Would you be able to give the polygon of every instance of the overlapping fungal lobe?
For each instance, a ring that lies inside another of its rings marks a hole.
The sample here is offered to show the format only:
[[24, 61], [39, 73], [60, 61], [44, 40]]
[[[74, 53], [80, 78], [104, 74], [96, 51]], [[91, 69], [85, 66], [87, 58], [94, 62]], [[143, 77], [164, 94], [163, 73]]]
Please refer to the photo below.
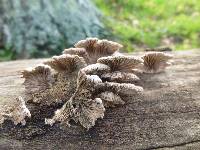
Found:
[[59, 123], [69, 125], [69, 121], [72, 119], [76, 122], [80, 123], [82, 126], [88, 129], [95, 125], [95, 121], [99, 118], [103, 118], [105, 109], [102, 100], [99, 98], [95, 98], [94, 95], [96, 91], [95, 90], [95, 84], [101, 83], [102, 82], [100, 78], [96, 75], [86, 75], [85, 72], [81, 71], [80, 70], [78, 78], [77, 87], [77, 88], [74, 94], [69, 101], [67, 101], [61, 109], [56, 111], [56, 112], [52, 119], [47, 119], [46, 122], [47, 124], [51, 124], [51, 125], [56, 122], [61, 122]]
[[0, 110], [0, 124], [4, 123], [5, 120], [10, 120], [16, 125], [22, 123], [20, 124], [25, 125], [26, 123], [25, 119], [26, 117], [30, 118], [31, 116], [30, 112], [26, 106], [25, 103], [24, 99], [21, 97], [16, 98], [13, 102], [13, 103], [8, 106], [6, 105], [2, 108]]
[[135, 69], [139, 68], [142, 64], [143, 60], [137, 57], [131, 56], [110, 56], [106, 57], [103, 57], [98, 59], [97, 62], [100, 63], [104, 64], [110, 67], [111, 71], [109, 73], [105, 73], [101, 75], [102, 80], [108, 81], [111, 82], [117, 82], [121, 83], [124, 82], [133, 83], [139, 80], [139, 77], [132, 73], [132, 70]]
[[140, 78], [134, 74], [132, 73], [122, 72], [118, 71], [114, 71], [114, 72], [105, 73], [101, 75], [102, 80], [108, 81], [110, 82], [114, 82], [123, 83], [121, 82], [126, 83], [134, 83], [140, 80]]
[[98, 58], [97, 63], [101, 63], [109, 66], [114, 73], [114, 71], [127, 72], [131, 72], [133, 68], [134, 69], [135, 69], [142, 65], [143, 61], [141, 58], [133, 56], [110, 56], [106, 57]]
[[55, 81], [50, 69], [50, 67], [46, 65], [40, 64], [42, 65], [39, 65], [34, 68], [29, 68], [21, 72], [23, 77], [25, 79], [24, 83], [25, 89], [26, 94], [30, 96], [30, 98], [32, 94], [42, 92], [49, 88], [54, 82]]
[[[29, 101], [29, 102], [38, 103], [42, 105], [48, 105], [60, 103], [65, 102], [69, 100], [76, 88], [76, 82], [79, 69], [80, 69], [86, 66], [86, 64], [83, 58], [76, 55], [72, 55], [62, 54], [64, 55], [56, 56], [52, 57], [51, 59], [43, 63], [45, 64], [49, 66], [49, 67], [43, 66], [45, 65], [40, 66], [28, 71], [26, 70], [22, 72], [23, 76], [25, 79], [24, 83], [25, 85], [26, 99], [30, 100]], [[53, 69], [54, 71], [51, 70]]]
[[63, 54], [63, 55], [58, 56], [54, 56], [48, 61], [44, 62], [44, 64], [48, 65], [55, 70], [60, 73], [64, 72], [66, 73], [70, 73], [75, 71], [79, 71], [82, 68], [86, 66], [86, 64], [83, 58], [78, 56], [78, 55]]
[[89, 58], [88, 54], [84, 48], [68, 48], [70, 49], [65, 49], [63, 52], [63, 54], [78, 55], [79, 57], [83, 57], [86, 63], [89, 63]]
[[121, 99], [126, 95], [131, 95], [140, 94], [143, 90], [143, 88], [139, 86], [132, 84], [136, 82], [141, 79], [134, 74], [132, 72], [133, 69], [137, 69], [142, 65], [143, 61], [141, 58], [136, 57], [132, 56], [127, 56], [120, 55], [116, 56], [111, 56], [99, 58], [96, 62], [101, 63], [110, 67], [110, 72], [104, 73], [100, 75], [100, 77], [104, 82], [100, 84], [97, 85], [97, 88], [103, 93], [99, 94], [100, 97], [103, 101], [106, 107], [114, 107], [117, 105], [123, 105], [124, 103], [125, 102]]
[[156, 73], [163, 72], [167, 66], [171, 65], [170, 61], [168, 60], [172, 59], [173, 56], [169, 54], [161, 52], [149, 52], [147, 53], [143, 56], [142, 57], [143, 61], [144, 59], [144, 64], [142, 68], [143, 72], [148, 73]]
[[107, 91], [103, 92], [96, 96], [102, 99], [103, 101], [103, 103], [104, 107], [108, 108], [109, 107], [116, 107], [118, 105], [124, 105], [125, 103], [121, 98], [119, 95], [113, 93], [113, 92], [112, 92]]
[[104, 40], [100, 40], [96, 38], [87, 38], [87, 39], [79, 41], [79, 42], [75, 44], [75, 47], [78, 48], [85, 48], [86, 52], [88, 53], [89, 59], [89, 63], [91, 64], [96, 63], [98, 58], [106, 56], [108, 56], [112, 55], [121, 48], [124, 47], [120, 44], [112, 41]]
[[101, 75], [105, 73], [109, 73], [111, 71], [110, 67], [104, 64], [96, 63], [97, 64], [92, 64], [87, 66], [82, 69], [82, 71], [89, 75]]
[[121, 96], [128, 95], [133, 95], [140, 94], [143, 90], [144, 89], [140, 86], [137, 86], [133, 84], [129, 83], [121, 83], [109, 82], [105, 82], [103, 83], [98, 85], [99, 90], [103, 89], [105, 91], [109, 91], [115, 93], [116, 93]]

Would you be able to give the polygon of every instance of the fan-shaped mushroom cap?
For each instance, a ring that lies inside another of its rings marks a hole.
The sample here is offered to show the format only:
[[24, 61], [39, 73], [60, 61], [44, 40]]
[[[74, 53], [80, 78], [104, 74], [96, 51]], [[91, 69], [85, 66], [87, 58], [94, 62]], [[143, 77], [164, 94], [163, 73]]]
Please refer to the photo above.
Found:
[[95, 46], [98, 41], [98, 38], [87, 38], [84, 40], [82, 40], [78, 42], [74, 45], [76, 48], [85, 48], [87, 52], [92, 52], [93, 51]]
[[113, 82], [111, 81], [122, 83], [122, 82], [126, 83], [124, 82], [132, 83], [140, 80], [140, 78], [134, 74], [133, 73], [129, 73], [125, 72], [115, 71], [116, 72], [105, 73], [101, 75], [101, 78], [104, 80], [109, 81]]
[[90, 63], [96, 63], [97, 59], [104, 56], [108, 56], [111, 55], [118, 50], [123, 47], [122, 45], [115, 42], [110, 41], [106, 40], [99, 40], [96, 38], [87, 38], [86, 40], [82, 40], [75, 44], [75, 47], [80, 48], [85, 48], [89, 56]]
[[39, 65], [34, 68], [29, 68], [21, 72], [22, 73], [22, 77], [26, 79], [25, 80], [23, 84], [25, 85], [26, 93], [32, 94], [30, 93], [32, 93], [44, 91], [46, 89], [54, 82], [54, 78], [52, 76], [51, 71], [49, 66], [45, 65]]
[[170, 65], [170, 62], [168, 62], [172, 57], [172, 55], [161, 52], [148, 52], [150, 53], [146, 53], [142, 58], [144, 61], [143, 71], [147, 73], [156, 73], [164, 71], [165, 68]]
[[0, 124], [2, 124], [5, 120], [9, 120], [13, 121], [15, 125], [19, 124], [20, 123], [23, 125], [27, 124], [26, 123], [25, 118], [28, 117], [30, 118], [31, 116], [30, 112], [27, 107], [26, 108], [25, 102], [22, 97], [18, 97], [14, 102], [13, 100], [13, 103], [8, 106], [4, 106], [4, 108], [1, 108], [0, 111]]
[[65, 49], [63, 52], [63, 54], [77, 55], [84, 58], [84, 59], [88, 64], [89, 62], [89, 57], [85, 49], [83, 48], [68, 48], [70, 49]]
[[87, 74], [95, 74], [99, 75], [105, 73], [110, 72], [110, 67], [104, 64], [96, 63], [97, 64], [92, 64], [87, 66], [82, 69], [81, 70]]
[[59, 72], [66, 71], [64, 72], [68, 72], [70, 73], [76, 71], [80, 71], [78, 70], [86, 66], [86, 64], [83, 58], [78, 56], [79, 55], [75, 55], [63, 54], [64, 55], [57, 56], [53, 56], [51, 60], [44, 62], [44, 64], [48, 65], [52, 68]]
[[101, 98], [105, 107], [115, 107], [117, 105], [122, 105], [126, 103], [121, 99], [121, 97], [117, 95], [112, 92], [107, 91], [105, 92], [100, 93], [97, 97]]
[[137, 57], [131, 56], [109, 56], [107, 57], [103, 57], [98, 59], [97, 62], [100, 63], [107, 65], [111, 68], [112, 71], [116, 71], [131, 72], [133, 68], [134, 69], [138, 68], [142, 64], [143, 60]]

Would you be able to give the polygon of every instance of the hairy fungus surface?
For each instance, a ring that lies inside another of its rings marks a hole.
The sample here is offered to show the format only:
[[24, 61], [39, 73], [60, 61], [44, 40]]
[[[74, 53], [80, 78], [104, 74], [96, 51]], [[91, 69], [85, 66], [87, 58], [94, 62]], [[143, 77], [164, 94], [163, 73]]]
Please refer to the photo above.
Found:
[[125, 82], [129, 83], [133, 83], [140, 80], [140, 78], [134, 74], [132, 73], [122, 72], [118, 71], [114, 71], [114, 72], [105, 73], [101, 75], [101, 78], [106, 81], [112, 82], [116, 82], [120, 83]]
[[97, 63], [95, 64], [93, 64], [89, 65], [82, 69], [82, 71], [86, 73], [87, 74], [91, 74], [100, 75], [105, 73], [109, 73], [111, 70], [109, 66], [103, 64]]
[[94, 89], [95, 84], [100, 83], [102, 82], [100, 78], [96, 75], [87, 75], [82, 71], [80, 71], [78, 77], [77, 88], [74, 94], [69, 101], [67, 101], [61, 109], [56, 111], [56, 112], [52, 119], [46, 119], [46, 123], [51, 125], [57, 121], [62, 123], [60, 124], [64, 124], [69, 125], [69, 121], [72, 119], [76, 122], [78, 122], [84, 127], [88, 129], [93, 126], [95, 125], [95, 121], [99, 118], [103, 118], [105, 109], [103, 105], [102, 101], [100, 98], [96, 98], [92, 99], [93, 96], [94, 98], [95, 91], [95, 87]]
[[[57, 122], [66, 126], [70, 126], [70, 120], [73, 120], [77, 123], [88, 129], [95, 125], [96, 119], [104, 117], [105, 110], [110, 108], [125, 104], [124, 96], [134, 96], [141, 93], [144, 89], [140, 86], [135, 85], [140, 78], [135, 75], [133, 70], [142, 68], [144, 72], [156, 73], [164, 70], [169, 63], [168, 61], [172, 56], [161, 52], [150, 52], [144, 55], [142, 58], [133, 56], [125, 56], [118, 52], [117, 51], [123, 46], [118, 43], [106, 40], [100, 40], [96, 38], [87, 38], [76, 43], [74, 48], [65, 49], [62, 55], [53, 57], [41, 65], [39, 65], [34, 68], [22, 71], [23, 78], [25, 78], [24, 84], [25, 88], [25, 95], [24, 99], [38, 108], [39, 109], [49, 108], [44, 110], [46, 111], [51, 111], [56, 110], [54, 114], [49, 117], [44, 116], [50, 119], [45, 119], [45, 123], [51, 125]], [[20, 123], [25, 124], [25, 118], [26, 116], [30, 117], [30, 112], [26, 107], [23, 99], [19, 97], [14, 107], [8, 107], [2, 111], [0, 111], [0, 123], [3, 123], [5, 119], [10, 119], [16, 124]], [[61, 104], [59, 107], [53, 104]], [[54, 109], [49, 110], [50, 107]]]
[[171, 65], [172, 64], [168, 61], [172, 58], [172, 55], [161, 52], [149, 52], [145, 54], [142, 58], [144, 60], [143, 71], [146, 73], [156, 73], [163, 72], [167, 66]]
[[15, 99], [11, 105], [7, 106], [7, 105], [0, 109], [0, 124], [1, 124], [6, 120], [10, 120], [16, 125], [21, 123], [23, 125], [27, 124], [26, 123], [25, 118], [28, 117], [30, 118], [31, 116], [30, 112], [27, 107], [26, 108], [25, 102], [22, 97], [19, 97]]

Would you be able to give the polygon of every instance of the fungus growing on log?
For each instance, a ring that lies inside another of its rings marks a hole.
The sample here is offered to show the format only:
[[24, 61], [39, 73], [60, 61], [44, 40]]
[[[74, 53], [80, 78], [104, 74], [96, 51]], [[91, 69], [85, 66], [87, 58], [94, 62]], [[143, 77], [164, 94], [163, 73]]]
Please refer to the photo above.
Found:
[[118, 71], [127, 72], [131, 72], [133, 68], [134, 69], [135, 69], [142, 65], [143, 61], [141, 58], [133, 56], [107, 56], [109, 57], [105, 57], [99, 58], [97, 62], [100, 63], [107, 65], [111, 68], [112, 71]]
[[29, 68], [21, 72], [24, 78], [26, 79], [23, 84], [24, 84], [26, 93], [29, 94], [33, 94], [37, 92], [42, 92], [48, 88], [54, 83], [54, 79], [49, 66], [41, 64], [42, 65], [39, 65], [34, 68]]
[[134, 74], [133, 75], [133, 70], [135, 70], [139, 68], [143, 65], [143, 61], [141, 58], [132, 56], [127, 56], [119, 55], [117, 56], [111, 56], [99, 58], [97, 61], [99, 63], [101, 63], [109, 66], [111, 70], [110, 72], [102, 74], [101, 76], [102, 80], [122, 83], [123, 82], [133, 83], [141, 79]]
[[116, 107], [116, 105], [124, 105], [125, 103], [121, 98], [120, 96], [115, 94], [112, 92], [107, 91], [105, 92], [100, 93], [97, 97], [100, 97], [103, 101], [103, 103], [106, 108], [109, 107]]
[[87, 74], [93, 74], [100, 75], [105, 73], [109, 73], [111, 71], [110, 67], [104, 64], [96, 63], [97, 64], [93, 64], [89, 65], [82, 69], [82, 71], [83, 71]]
[[111, 82], [116, 82], [123, 83], [121, 82], [129, 83], [133, 83], [140, 80], [140, 78], [134, 74], [132, 73], [122, 72], [118, 71], [114, 71], [114, 72], [105, 73], [101, 75], [101, 78], [104, 80]]
[[[93, 126], [98, 118], [103, 118], [106, 109], [118, 106], [123, 105], [127, 102], [123, 98], [126, 96], [135, 96], [141, 94], [143, 87], [135, 85], [140, 78], [133, 73], [135, 69], [141, 69], [145, 72], [156, 73], [164, 70], [169, 63], [168, 61], [172, 56], [161, 52], [154, 52], [148, 53], [141, 58], [133, 56], [125, 56], [116, 51], [123, 47], [118, 43], [106, 40], [99, 40], [96, 38], [90, 38], [80, 41], [75, 45], [75, 48], [64, 49], [62, 56], [55, 56], [34, 68], [22, 71], [23, 78], [25, 78], [24, 84], [25, 88], [25, 95], [24, 99], [35, 106], [38, 110], [42, 109], [43, 111], [52, 111], [48, 117], [44, 115], [42, 119], [47, 118], [50, 118], [45, 120], [45, 124], [53, 125], [54, 123], [59, 122], [60, 124], [70, 126], [71, 119], [85, 128], [89, 129]], [[10, 119], [16, 124], [20, 123], [25, 124], [24, 118], [27, 116], [30, 117], [30, 113], [26, 107], [22, 98], [18, 98], [18, 103], [16, 108], [8, 109], [5, 111], [1, 111], [0, 118], [0, 123], [3, 123], [5, 119]], [[54, 110], [56, 110], [54, 114], [52, 114]]]
[[163, 72], [167, 66], [171, 65], [172, 64], [168, 61], [172, 58], [172, 55], [161, 52], [149, 52], [147, 53], [143, 56], [142, 57], [143, 61], [144, 59], [144, 64], [142, 68], [143, 72], [148, 73], [156, 73]]
[[[30, 101], [28, 102], [38, 103], [42, 105], [48, 105], [65, 102], [72, 96], [73, 92], [76, 88], [76, 86], [78, 71], [82, 68], [86, 66], [86, 64], [83, 58], [76, 55], [68, 55], [64, 54], [60, 56], [55, 56], [51, 59], [43, 63], [46, 64], [46, 65], [38, 66], [32, 70], [25, 70], [21, 73], [25, 79], [24, 83], [25, 87], [26, 100]], [[50, 68], [54, 69], [54, 72], [50, 70]], [[47, 65], [51, 66], [50, 67], [46, 66]]]
[[16, 125], [21, 123], [23, 125], [27, 124], [26, 123], [25, 118], [28, 117], [30, 118], [31, 116], [30, 112], [27, 107], [26, 108], [25, 102], [22, 97], [19, 97], [15, 99], [12, 104], [8, 105], [10, 106], [7, 105], [0, 109], [0, 124], [1, 124], [6, 120], [10, 120]]
[[78, 56], [79, 55], [74, 55], [64, 54], [59, 56], [54, 56], [48, 61], [44, 62], [44, 64], [48, 65], [55, 70], [59, 72], [63, 72], [70, 73], [76, 71], [80, 71], [78, 70], [86, 66], [86, 64], [83, 58]]
[[84, 127], [88, 129], [95, 125], [95, 121], [99, 118], [103, 118], [105, 109], [103, 105], [102, 101], [100, 98], [96, 98], [92, 99], [93, 96], [94, 98], [95, 91], [95, 87], [94, 89], [95, 84], [101, 83], [102, 82], [100, 78], [96, 75], [87, 75], [82, 71], [80, 71], [79, 74], [77, 84], [77, 88], [70, 100], [65, 103], [62, 108], [56, 111], [55, 114], [52, 119], [46, 119], [46, 124], [50, 124], [51, 125], [55, 123], [57, 121], [62, 123], [60, 124], [65, 124], [69, 126], [69, 122], [72, 118], [75, 122], [78, 122]]
[[87, 64], [88, 62], [89, 64], [89, 57], [85, 49], [83, 48], [68, 48], [70, 49], [65, 49], [63, 52], [63, 54], [78, 55], [79, 57], [83, 57]]
[[104, 40], [100, 40], [96, 38], [87, 38], [86, 40], [82, 40], [76, 43], [75, 46], [77, 48], [85, 48], [85, 49], [88, 54], [89, 58], [89, 62], [92, 63], [96, 63], [98, 58], [104, 57], [105, 56], [109, 56], [113, 54], [121, 48], [124, 47], [120, 44], [112, 41]]

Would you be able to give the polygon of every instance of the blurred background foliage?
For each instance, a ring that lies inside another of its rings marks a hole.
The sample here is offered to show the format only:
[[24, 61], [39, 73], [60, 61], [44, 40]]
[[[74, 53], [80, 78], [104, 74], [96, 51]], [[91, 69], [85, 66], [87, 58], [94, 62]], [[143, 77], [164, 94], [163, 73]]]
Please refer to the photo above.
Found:
[[134, 50], [134, 49], [139, 50], [147, 47], [151, 48], [156, 47], [163, 46], [167, 45], [177, 50], [190, 49], [200, 47], [200, 0], [95, 0], [96, 4], [106, 17], [104, 21], [107, 27], [111, 30], [114, 35], [118, 37], [125, 47], [126, 50], [130, 52]]
[[63, 49], [72, 46], [77, 41], [89, 37], [95, 37], [104, 38], [117, 41], [124, 45], [123, 51], [130, 52], [137, 50], [143, 50], [146, 48], [151, 48], [163, 46], [169, 46], [177, 50], [190, 49], [200, 47], [200, 0], [57, 0], [59, 1], [51, 0], [0, 0], [0, 61], [15, 59], [28, 58], [47, 57], [60, 54]]

